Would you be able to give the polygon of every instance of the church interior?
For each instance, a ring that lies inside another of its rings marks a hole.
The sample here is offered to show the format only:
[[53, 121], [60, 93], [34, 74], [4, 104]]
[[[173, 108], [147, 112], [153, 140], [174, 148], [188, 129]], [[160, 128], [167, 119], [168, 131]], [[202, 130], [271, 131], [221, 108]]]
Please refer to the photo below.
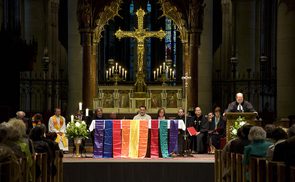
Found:
[[[271, 181], [271, 174], [280, 181], [286, 175], [285, 181], [295, 181], [295, 163], [288, 164], [286, 157], [279, 162], [252, 157], [247, 167], [250, 177], [244, 174], [245, 153], [237, 154], [225, 148], [233, 139], [232, 130], [241, 115], [256, 129], [263, 128], [268, 139], [268, 126], [273, 126], [272, 131], [282, 127], [286, 135], [285, 149], [294, 144], [295, 104], [295, 82], [292, 76], [295, 69], [295, 1], [289, 0], [37, 0], [0, 0], [0, 54], [3, 69], [0, 73], [0, 80], [2, 87], [0, 98], [0, 132], [1, 136], [0, 149], [6, 141], [5, 132], [8, 127], [5, 123], [22, 111], [30, 123], [36, 115], [43, 117], [41, 122], [47, 127], [51, 118], [58, 107], [64, 119], [57, 122], [66, 126], [75, 117], [85, 119], [88, 128], [99, 110], [104, 113], [102, 119], [132, 120], [133, 116], [142, 114], [138, 109], [143, 106], [152, 119], [157, 119], [162, 108], [167, 119], [174, 120], [182, 108], [184, 127], [190, 128], [189, 118], [198, 118], [197, 108], [201, 109], [202, 115], [209, 122], [210, 113], [215, 114], [216, 110], [225, 118], [224, 135], [219, 137], [213, 153], [210, 149], [211, 134], [206, 130], [205, 152], [198, 153], [199, 143], [190, 136], [186, 138], [187, 129], [181, 130], [178, 124], [178, 137], [185, 139], [178, 140], [178, 147], [183, 144], [184, 155], [175, 157], [176, 161], [140, 160], [121, 161], [103, 159], [96, 163], [96, 158], [69, 158], [76, 146], [69, 140], [69, 152], [63, 153], [64, 157], [56, 157], [50, 168], [56, 163], [56, 175], [52, 177], [50, 171], [35, 178], [29, 173], [21, 181], [82, 181], [83, 177], [77, 168], [91, 176], [99, 168], [102, 181], [193, 181], [197, 177], [202, 181], [238, 181], [242, 180], [259, 181]], [[237, 100], [237, 93], [242, 93], [243, 99], [252, 104], [256, 115], [246, 112], [225, 114], [230, 103]], [[89, 137], [84, 147], [85, 151], [95, 155], [96, 145], [93, 138]], [[0, 179], [10, 179], [3, 169], [6, 161], [0, 161], [1, 170]], [[147, 145], [151, 144], [152, 122], [148, 124]], [[167, 124], [165, 132], [171, 132], [173, 124]], [[146, 154], [152, 156], [152, 149], [148, 146]], [[287, 157], [292, 156], [295, 150], [291, 147]], [[216, 122], [214, 132], [220, 134]], [[86, 177], [87, 181], [94, 181], [92, 177]], [[113, 177], [112, 171], [120, 175]], [[195, 140], [197, 146], [196, 151], [193, 144]], [[137, 173], [142, 173], [143, 177], [138, 177]], [[92, 133], [94, 138], [100, 134]], [[172, 134], [168, 139], [169, 147]], [[129, 170], [131, 175], [124, 176]], [[182, 173], [189, 173], [185, 178]], [[246, 133], [251, 135], [252, 129]], [[193, 167], [199, 172], [194, 173]], [[106, 120], [103, 127], [107, 127]], [[121, 127], [123, 133], [123, 123]]]

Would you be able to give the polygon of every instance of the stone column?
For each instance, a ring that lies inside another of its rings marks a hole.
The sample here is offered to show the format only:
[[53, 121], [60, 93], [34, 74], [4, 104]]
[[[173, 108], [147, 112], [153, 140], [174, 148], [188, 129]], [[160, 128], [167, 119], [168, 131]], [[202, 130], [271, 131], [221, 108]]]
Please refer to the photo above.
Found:
[[83, 93], [83, 107], [86, 108], [93, 108], [93, 98], [95, 97], [97, 84], [96, 79], [97, 81], [96, 70], [97, 70], [96, 65], [96, 47], [93, 43], [92, 41], [92, 37], [93, 33], [91, 31], [87, 30], [82, 30], [84, 31], [81, 31], [82, 42], [81, 42], [83, 49], [83, 57], [82, 55], [83, 61], [83, 89], [82, 87]]
[[294, 24], [295, 16], [295, 10], [292, 6], [292, 4], [294, 8], [294, 0], [289, 4], [285, 3], [281, 3], [278, 5], [277, 20], [277, 109], [278, 119], [283, 117], [287, 117], [295, 114], [295, 105], [294, 107], [295, 99], [294, 94], [295, 86], [295, 82], [293, 77], [295, 68], [295, 60], [294, 62], [295, 54], [294, 50], [295, 46], [295, 22]]
[[[188, 83], [189, 83], [188, 88], [188, 109], [192, 111], [194, 107], [198, 105], [198, 53], [199, 39], [200, 33], [202, 29], [202, 13], [203, 9], [200, 5], [200, 4], [197, 0], [193, 0], [190, 5], [189, 14], [189, 25], [190, 23], [189, 32], [188, 53], [188, 59], [183, 61], [185, 62], [184, 67], [185, 69], [184, 74], [188, 71], [188, 75], [192, 77], [191, 78]], [[185, 46], [184, 48], [186, 52], [187, 51]]]
[[238, 67], [237, 69], [238, 73], [246, 73], [247, 68], [251, 68], [255, 71], [256, 67], [259, 66], [259, 62], [257, 61], [260, 55], [259, 40], [258, 36], [259, 32], [257, 31], [259, 28], [257, 24], [258, 19], [259, 15], [257, 15], [259, 7], [258, 3], [254, 0], [232, 0], [233, 10], [233, 16], [235, 16], [233, 24], [234, 28], [233, 42], [234, 46], [232, 55], [236, 55], [238, 59]]
[[79, 25], [76, 17], [77, 7], [77, 1], [79, 0], [70, 0], [72, 1], [68, 1], [68, 103], [67, 110], [68, 114], [72, 114], [76, 112], [78, 108], [78, 103], [82, 101], [82, 48], [80, 44], [80, 35], [78, 29]]
[[213, 0], [205, 0], [204, 3], [206, 3], [206, 7], [204, 10], [204, 17], [203, 30], [201, 36], [201, 43], [199, 48], [198, 69], [198, 104], [202, 109], [204, 113], [204, 114], [212, 110], [212, 73], [213, 52], [212, 54], [213, 48], [213, 40], [212, 36], [213, 30], [213, 18], [212, 20], [213, 12]]

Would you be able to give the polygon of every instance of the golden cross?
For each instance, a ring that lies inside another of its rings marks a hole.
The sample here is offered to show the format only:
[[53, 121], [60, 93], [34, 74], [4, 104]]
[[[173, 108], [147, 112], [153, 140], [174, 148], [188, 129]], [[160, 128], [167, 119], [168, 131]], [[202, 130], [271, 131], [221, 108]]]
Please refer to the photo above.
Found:
[[[137, 79], [135, 84], [136, 88], [141, 87], [146, 87], [144, 81], [143, 63], [144, 57], [144, 42], [146, 38], [148, 38], [153, 37], [162, 39], [165, 37], [166, 33], [161, 29], [158, 31], [147, 31], [147, 30], [143, 28], [144, 24], [144, 19], [145, 11], [140, 8], [136, 13], [138, 22], [138, 26], [137, 30], [135, 27], [135, 31], [123, 31], [119, 28], [120, 29], [116, 31], [115, 35], [119, 40], [126, 37], [135, 38], [137, 41], [137, 52], [138, 56], [137, 61], [138, 66], [137, 75]], [[140, 89], [140, 91], [144, 91], [146, 89], [142, 88], [144, 89]], [[136, 85], [136, 84], [140, 84], [141, 85]]]

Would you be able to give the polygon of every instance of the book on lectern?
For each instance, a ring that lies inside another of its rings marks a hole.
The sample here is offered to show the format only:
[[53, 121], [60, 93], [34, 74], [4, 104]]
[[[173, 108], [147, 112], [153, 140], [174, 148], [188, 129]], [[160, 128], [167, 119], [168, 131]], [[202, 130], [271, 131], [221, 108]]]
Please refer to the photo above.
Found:
[[197, 132], [197, 130], [193, 127], [188, 127], [187, 130], [189, 132], [190, 136], [195, 136], [199, 134], [201, 132]]

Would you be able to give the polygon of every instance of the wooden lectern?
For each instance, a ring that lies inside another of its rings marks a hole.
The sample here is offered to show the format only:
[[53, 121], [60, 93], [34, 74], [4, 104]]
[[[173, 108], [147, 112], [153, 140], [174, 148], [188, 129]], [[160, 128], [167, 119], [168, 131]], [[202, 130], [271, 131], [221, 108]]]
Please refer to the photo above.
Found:
[[226, 124], [226, 140], [227, 142], [232, 139], [232, 138], [230, 130], [231, 126], [233, 126], [235, 121], [236, 121], [239, 116], [244, 117], [247, 123], [252, 124], [250, 125], [255, 125], [259, 126], [260, 125], [255, 119], [257, 115], [255, 114], [257, 113], [249, 112], [226, 112], [225, 115], [227, 119]]

